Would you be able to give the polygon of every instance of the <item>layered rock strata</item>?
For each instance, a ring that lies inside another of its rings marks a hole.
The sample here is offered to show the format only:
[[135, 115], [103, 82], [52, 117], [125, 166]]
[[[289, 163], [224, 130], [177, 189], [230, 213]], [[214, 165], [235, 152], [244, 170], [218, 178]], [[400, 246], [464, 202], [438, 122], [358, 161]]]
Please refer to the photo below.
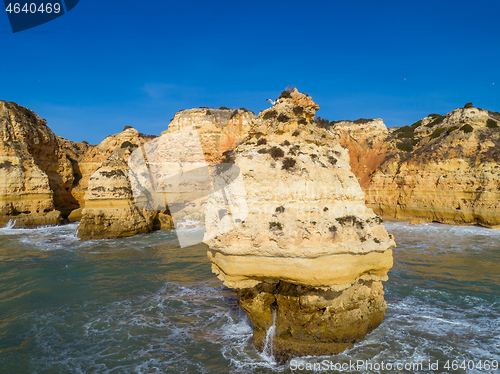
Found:
[[75, 166], [75, 173], [79, 179], [72, 190], [72, 194], [82, 209], [85, 205], [85, 201], [84, 197], [88, 187], [90, 178], [104, 162], [107, 159], [113, 154], [117, 154], [127, 162], [131, 153], [136, 149], [154, 138], [153, 136], [148, 136], [140, 133], [134, 128], [127, 126], [122, 132], [108, 136], [99, 145], [91, 145], [85, 142], [78, 143], [65, 140], [64, 147], [66, 153], [71, 160], [77, 160], [73, 163]]
[[365, 119], [361, 119], [356, 121], [340, 121], [335, 123], [332, 130], [339, 138], [339, 143], [344, 146], [349, 150], [350, 163], [351, 169], [358, 179], [362, 188], [365, 189], [369, 187], [371, 177], [379, 165], [387, 158], [388, 154], [394, 150], [394, 146], [386, 140], [389, 135], [389, 131], [381, 119], [375, 119], [369, 120]]
[[129, 176], [129, 170], [127, 162], [119, 155], [115, 153], [108, 158], [90, 178], [85, 196], [85, 207], [83, 208], [81, 221], [78, 230], [78, 236], [83, 239], [92, 239], [115, 238], [129, 236], [152, 231], [154, 212], [143, 211], [137, 207], [132, 191]]
[[[145, 137], [132, 128], [125, 129], [122, 133], [107, 137], [100, 145], [91, 147], [79, 161], [82, 176], [73, 193], [79, 201], [85, 191], [82, 205], [86, 206], [81, 212], [81, 221], [78, 235], [84, 239], [97, 238], [108, 238], [133, 235], [157, 229], [174, 229], [174, 220], [165, 199], [165, 186], [155, 185], [156, 181], [171, 180], [167, 184], [171, 204], [178, 206], [182, 204], [186, 208], [173, 211], [181, 221], [184, 216], [194, 221], [203, 221], [203, 214], [199, 213], [201, 207], [193, 201], [192, 191], [188, 192], [189, 186], [196, 180], [187, 180], [181, 176], [184, 169], [178, 166], [182, 158], [188, 158], [187, 162], [196, 164], [219, 163], [225, 151], [231, 150], [247, 135], [250, 121], [256, 115], [246, 110], [191, 109], [182, 111], [176, 114], [167, 131], [157, 138]], [[135, 154], [135, 161], [128, 165], [137, 173], [132, 176], [126, 172], [127, 186], [124, 180], [119, 180], [120, 186], [113, 186], [113, 180], [103, 178], [101, 169], [95, 170], [110, 153], [128, 163], [131, 154]], [[179, 138], [171, 137], [171, 133], [182, 133], [186, 128], [197, 133], [199, 155], [189, 157], [190, 149], [189, 142], [192, 137], [189, 131]], [[101, 188], [114, 187], [113, 194], [101, 193]], [[104, 222], [110, 226], [99, 232], [98, 227]], [[129, 228], [138, 224], [138, 232]], [[137, 195], [132, 193], [131, 186], [136, 188]], [[130, 208], [136, 213], [130, 214]], [[142, 219], [136, 212], [141, 212]], [[173, 189], [179, 192], [172, 194]], [[88, 176], [92, 170], [92, 178]], [[142, 189], [148, 193], [142, 194]]]
[[223, 160], [225, 152], [231, 151], [247, 136], [250, 129], [250, 123], [255, 118], [255, 114], [245, 109], [218, 109], [197, 108], [188, 110], [182, 110], [175, 115], [167, 130], [161, 135], [187, 128], [193, 128], [197, 131], [204, 154], [207, 163], [218, 163]]
[[[500, 228], [500, 193], [498, 188], [500, 181], [500, 114], [472, 107], [456, 109], [445, 116], [432, 114], [410, 126], [394, 129], [380, 141], [381, 136], [373, 133], [360, 137], [356, 144], [343, 140], [345, 144], [357, 159], [358, 166], [353, 164], [353, 169], [365, 189], [367, 204], [379, 215], [406, 220], [414, 223], [431, 222], [438, 222], [450, 224], [477, 224], [487, 227]], [[359, 166], [369, 164], [377, 166], [365, 172]], [[381, 159], [379, 166], [375, 164]]]
[[[381, 281], [387, 280], [387, 272], [392, 266], [392, 248], [394, 244], [378, 217], [364, 205], [364, 194], [350, 168], [347, 150], [339, 144], [332, 133], [316, 126], [313, 121], [315, 112], [320, 108], [310, 97], [295, 90], [290, 93], [284, 92], [277, 105], [261, 113], [252, 124], [249, 135], [229, 157], [241, 171], [245, 185], [248, 214], [244, 220], [236, 220], [236, 228], [207, 240], [212, 269], [224, 283], [238, 294], [240, 307], [246, 312], [254, 327], [254, 345], [263, 350], [269, 329], [274, 325], [274, 334], [271, 338], [274, 356], [281, 362], [298, 355], [338, 353], [352, 346], [381, 323], [386, 308]], [[231, 220], [230, 214], [221, 214], [221, 201], [208, 204], [207, 220]]]
[[0, 101], [0, 224], [5, 224], [10, 221], [15, 222], [17, 226], [25, 226], [55, 224], [62, 220], [61, 214], [66, 215], [78, 205], [71, 194], [71, 190], [74, 180], [73, 170], [71, 162], [65, 155], [61, 142], [46, 125], [46, 121], [42, 119], [31, 110], [11, 102]]

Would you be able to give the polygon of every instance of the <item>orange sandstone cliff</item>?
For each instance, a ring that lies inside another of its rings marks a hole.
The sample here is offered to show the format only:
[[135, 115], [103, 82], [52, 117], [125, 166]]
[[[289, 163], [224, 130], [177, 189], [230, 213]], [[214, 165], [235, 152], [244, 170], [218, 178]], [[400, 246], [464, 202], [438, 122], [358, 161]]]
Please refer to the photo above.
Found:
[[432, 114], [410, 126], [395, 128], [384, 134], [377, 130], [371, 130], [363, 133], [358, 130], [359, 125], [352, 122], [348, 126], [340, 127], [334, 125], [333, 130], [338, 133], [342, 144], [348, 148], [351, 155], [351, 166], [366, 192], [366, 202], [378, 215], [407, 220], [414, 223], [429, 222], [438, 222], [450, 224], [477, 224], [487, 227], [500, 228], [500, 193], [498, 188], [500, 181], [500, 113], [470, 107], [457, 109], [444, 116]]

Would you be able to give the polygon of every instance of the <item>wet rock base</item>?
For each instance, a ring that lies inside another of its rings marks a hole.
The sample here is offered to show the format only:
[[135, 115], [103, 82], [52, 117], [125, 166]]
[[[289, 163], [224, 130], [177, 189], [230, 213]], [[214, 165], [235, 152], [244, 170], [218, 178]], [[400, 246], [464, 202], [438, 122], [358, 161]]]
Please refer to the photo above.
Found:
[[[378, 281], [367, 281], [359, 280], [343, 291], [320, 289], [283, 282], [264, 282], [252, 288], [236, 290], [239, 297], [239, 305], [245, 312], [254, 326], [254, 344], [257, 350], [261, 351], [271, 345], [270, 351], [278, 363], [285, 363], [293, 357], [307, 355], [326, 355], [337, 354], [351, 347], [362, 339], [382, 322], [387, 306], [383, 297], [384, 293], [382, 283]], [[272, 336], [267, 336], [266, 346], [266, 333], [274, 325]]]

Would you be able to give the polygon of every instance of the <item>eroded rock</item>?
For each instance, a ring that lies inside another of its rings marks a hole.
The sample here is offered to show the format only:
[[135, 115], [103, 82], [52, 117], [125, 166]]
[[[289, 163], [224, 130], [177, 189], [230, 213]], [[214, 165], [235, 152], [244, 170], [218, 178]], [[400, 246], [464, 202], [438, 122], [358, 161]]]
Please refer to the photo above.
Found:
[[0, 101], [0, 224], [5, 224], [10, 221], [15, 221], [17, 226], [33, 226], [60, 223], [61, 215], [65, 216], [78, 205], [71, 195], [71, 189], [74, 179], [71, 163], [64, 153], [61, 142], [46, 125], [46, 121], [42, 119], [31, 110], [11, 102]]
[[413, 223], [436, 222], [451, 224], [477, 224], [492, 228], [500, 228], [500, 194], [498, 187], [500, 180], [500, 114], [477, 108], [459, 108], [443, 116], [432, 114], [410, 126], [393, 129], [385, 137], [374, 132], [349, 136], [355, 130], [344, 131], [341, 141], [351, 152], [351, 165], [366, 192], [367, 205], [374, 209], [377, 214], [384, 216], [407, 220]]
[[[273, 320], [273, 310], [276, 309], [276, 333], [273, 338], [274, 354], [278, 360], [283, 361], [293, 356], [311, 354], [334, 354], [352, 346], [380, 323], [386, 309], [381, 282], [387, 279], [387, 272], [392, 266], [392, 248], [394, 243], [377, 216], [364, 205], [364, 194], [356, 178], [350, 170], [347, 150], [339, 145], [334, 134], [317, 126], [312, 120], [319, 106], [308, 96], [295, 91], [281, 98], [277, 105], [261, 113], [252, 123], [249, 135], [232, 153], [231, 158], [241, 171], [245, 185], [248, 216], [231, 231], [207, 240], [212, 269], [225, 284], [237, 292], [240, 305], [254, 325], [254, 345], [261, 350], [267, 333]], [[207, 220], [217, 216], [220, 210], [217, 202], [208, 205]]]
[[84, 240], [91, 239], [116, 238], [130, 236], [151, 231], [156, 212], [139, 209], [135, 202], [130, 183], [128, 163], [118, 154], [112, 154], [90, 178], [85, 196], [85, 203], [80, 224], [78, 228], [78, 236]]

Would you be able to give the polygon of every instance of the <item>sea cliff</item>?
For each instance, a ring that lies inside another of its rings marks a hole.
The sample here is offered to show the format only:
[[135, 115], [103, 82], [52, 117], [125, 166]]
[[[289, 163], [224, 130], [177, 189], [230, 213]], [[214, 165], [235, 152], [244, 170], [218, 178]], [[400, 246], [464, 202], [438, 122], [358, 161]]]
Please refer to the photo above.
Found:
[[348, 126], [340, 127], [334, 125], [333, 130], [339, 134], [341, 143], [349, 149], [352, 169], [365, 190], [367, 205], [381, 216], [407, 220], [414, 223], [431, 222], [438, 222], [450, 224], [477, 224], [492, 228], [500, 228], [500, 194], [498, 190], [500, 179], [500, 113], [494, 112], [472, 107], [456, 109], [444, 116], [432, 114], [409, 126], [394, 128], [385, 133], [378, 130], [359, 131], [358, 124], [352, 123]]

